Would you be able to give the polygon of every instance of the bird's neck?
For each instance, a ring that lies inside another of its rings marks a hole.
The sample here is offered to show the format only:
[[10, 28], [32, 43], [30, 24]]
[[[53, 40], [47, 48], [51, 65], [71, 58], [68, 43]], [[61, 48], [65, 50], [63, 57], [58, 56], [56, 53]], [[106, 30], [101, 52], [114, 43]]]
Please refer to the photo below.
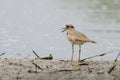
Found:
[[71, 29], [66, 31], [67, 32], [66, 36], [67, 35], [72, 32], [77, 30], [74, 29]]

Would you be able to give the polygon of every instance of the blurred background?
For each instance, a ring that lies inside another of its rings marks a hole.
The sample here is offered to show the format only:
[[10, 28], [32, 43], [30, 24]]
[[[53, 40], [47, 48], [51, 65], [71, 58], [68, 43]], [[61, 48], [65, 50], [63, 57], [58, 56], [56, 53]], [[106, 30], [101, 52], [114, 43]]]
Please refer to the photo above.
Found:
[[[57, 59], [70, 59], [71, 55], [71, 44], [67, 41], [66, 37], [66, 33], [61, 33], [61, 28], [70, 23], [74, 25], [76, 29], [84, 33], [91, 39], [97, 42], [97, 44], [93, 44], [89, 43], [83, 45], [82, 47], [82, 51], [81, 58], [83, 58], [103, 53], [108, 53], [112, 51], [112, 53], [103, 57], [97, 59], [112, 60], [117, 56], [117, 55], [120, 51], [120, 0], [0, 0], [0, 53], [6, 52], [5, 53], [4, 57], [22, 58], [29, 57], [35, 57], [33, 53], [32, 54], [32, 49], [36, 51], [41, 57], [51, 54]], [[77, 59], [78, 53], [78, 48], [76, 45], [75, 50], [75, 54], [74, 59]]]

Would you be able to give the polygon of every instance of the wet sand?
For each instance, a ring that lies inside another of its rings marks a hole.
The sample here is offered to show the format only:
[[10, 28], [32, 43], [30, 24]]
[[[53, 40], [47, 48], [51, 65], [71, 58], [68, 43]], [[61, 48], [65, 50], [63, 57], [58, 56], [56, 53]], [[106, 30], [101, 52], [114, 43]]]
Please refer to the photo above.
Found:
[[[114, 61], [86, 61], [82, 62], [72, 61], [74, 62], [69, 61], [59, 60], [50, 60], [32, 59], [11, 59], [5, 58], [7, 59], [0, 59], [0, 80], [120, 80], [120, 61], [117, 61], [115, 64]], [[111, 68], [112, 68], [114, 64], [116, 65], [114, 69], [110, 72], [109, 72]]]

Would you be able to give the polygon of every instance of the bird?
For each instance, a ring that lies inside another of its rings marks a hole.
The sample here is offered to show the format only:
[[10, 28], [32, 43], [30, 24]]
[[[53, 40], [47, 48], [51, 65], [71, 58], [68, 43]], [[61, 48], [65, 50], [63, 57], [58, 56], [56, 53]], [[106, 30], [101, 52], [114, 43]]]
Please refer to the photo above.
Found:
[[74, 51], [74, 45], [78, 45], [79, 47], [79, 52], [78, 61], [80, 62], [81, 46], [82, 44], [83, 46], [83, 44], [88, 42], [92, 43], [96, 43], [96, 42], [88, 38], [84, 33], [77, 31], [73, 25], [71, 24], [66, 24], [64, 28], [61, 28], [62, 31], [60, 32], [67, 32], [66, 35], [68, 40], [71, 42], [72, 46], [72, 52], [71, 61], [73, 61]]

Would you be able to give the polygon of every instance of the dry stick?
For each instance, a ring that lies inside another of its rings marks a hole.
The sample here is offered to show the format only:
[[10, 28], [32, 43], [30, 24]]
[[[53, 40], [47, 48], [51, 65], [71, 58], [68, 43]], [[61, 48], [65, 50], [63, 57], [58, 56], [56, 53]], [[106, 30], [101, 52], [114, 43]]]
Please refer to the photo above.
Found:
[[41, 70], [44, 70], [42, 68], [35, 63], [34, 62], [31, 64], [36, 65], [34, 66]]
[[115, 63], [117, 61], [119, 56], [120, 56], [120, 51], [115, 60]]
[[33, 53], [38, 57], [36, 58], [40, 58], [40, 56], [33, 50], [32, 49]]
[[39, 59], [51, 60], [53, 59], [53, 57], [51, 53], [49, 56], [41, 58]]
[[120, 57], [120, 51], [119, 53], [114, 61], [114, 65], [112, 66], [108, 72], [109, 75], [114, 69], [117, 65], [115, 63], [117, 62], [119, 55]]
[[2, 53], [1, 55], [0, 53], [0, 56], [4, 55], [6, 53]]
[[103, 56], [112, 52], [114, 51], [112, 51], [108, 53], [104, 53], [97, 55], [93, 56], [82, 59], [81, 61], [84, 61], [88, 59], [95, 58], [96, 57]]
[[64, 69], [58, 70], [59, 72], [66, 71], [77, 71], [81, 69], [79, 68], [75, 69]]

